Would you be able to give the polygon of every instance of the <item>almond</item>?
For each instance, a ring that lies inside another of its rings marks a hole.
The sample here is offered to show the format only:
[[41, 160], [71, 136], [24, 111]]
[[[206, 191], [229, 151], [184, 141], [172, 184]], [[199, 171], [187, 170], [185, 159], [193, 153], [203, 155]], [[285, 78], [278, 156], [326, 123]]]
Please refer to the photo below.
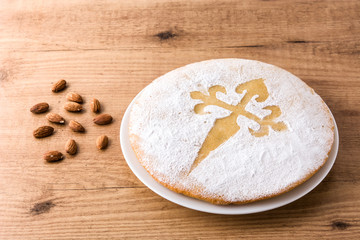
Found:
[[82, 110], [82, 106], [78, 103], [74, 102], [68, 102], [64, 105], [64, 109], [70, 112], [78, 112]]
[[112, 117], [111, 115], [107, 114], [101, 114], [99, 115], [93, 119], [93, 122], [96, 124], [101, 125], [105, 125], [111, 123], [113, 118]]
[[78, 94], [74, 92], [69, 92], [66, 96], [67, 100], [74, 102], [81, 103], [83, 103], [83, 101], [82, 97]]
[[46, 117], [50, 122], [63, 124], [65, 123], [65, 119], [58, 114], [54, 113], [48, 113], [46, 116]]
[[53, 162], [58, 161], [63, 159], [63, 154], [61, 152], [57, 151], [50, 151], [44, 154], [44, 160], [46, 160], [48, 162]]
[[46, 112], [49, 108], [49, 104], [45, 102], [41, 102], [43, 103], [39, 103], [33, 106], [30, 110], [32, 113], [36, 113], [37, 114]]
[[100, 112], [101, 107], [100, 106], [100, 102], [96, 99], [95, 98], [91, 101], [90, 105], [92, 112], [96, 113]]
[[83, 126], [79, 123], [76, 121], [72, 120], [69, 123], [70, 130], [71, 129], [75, 132], [84, 132], [85, 130]]
[[60, 80], [53, 85], [52, 90], [52, 91], [56, 93], [57, 92], [62, 91], [66, 86], [66, 81], [62, 79]]
[[38, 128], [33, 132], [34, 137], [38, 138], [42, 138], [52, 135], [54, 131], [54, 128], [50, 126], [42, 126]]
[[77, 146], [76, 142], [72, 139], [70, 139], [66, 142], [65, 147], [66, 152], [70, 154], [71, 155], [72, 155], [76, 154], [77, 150]]
[[106, 148], [108, 144], [108, 137], [106, 135], [102, 135], [98, 137], [96, 141], [96, 144], [97, 148], [101, 150]]

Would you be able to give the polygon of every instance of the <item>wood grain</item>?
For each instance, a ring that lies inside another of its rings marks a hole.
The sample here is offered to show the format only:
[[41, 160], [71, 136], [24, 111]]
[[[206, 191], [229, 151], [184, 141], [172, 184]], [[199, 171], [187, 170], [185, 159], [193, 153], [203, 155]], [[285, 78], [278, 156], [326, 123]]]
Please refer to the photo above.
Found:
[[[128, 1], [17, 1], [7, 0], [0, 3], [0, 239], [134, 239], [326, 239], [360, 239], [360, 50], [360, 1], [353, 0], [343, 1], [212, 1], [146, 0]], [[142, 184], [128, 168], [121, 153], [118, 133], [123, 114], [133, 97], [155, 78], [177, 67], [201, 60], [228, 57], [256, 59], [279, 66], [297, 75], [318, 92], [329, 106], [336, 118], [340, 135], [340, 149], [335, 165], [326, 179], [312, 192], [294, 203], [272, 211], [242, 216], [225, 216], [202, 213], [180, 207], [158, 196]], [[28, 111], [32, 105], [44, 101], [50, 103], [50, 111], [61, 114], [67, 121], [74, 119], [82, 123], [87, 130], [86, 134], [75, 134], [68, 127], [51, 124], [57, 130], [51, 138], [33, 139], [32, 132], [35, 128], [46, 123], [45, 114], [35, 115]], [[70, 136], [79, 143], [79, 153], [73, 157], [67, 155], [65, 160], [56, 164], [43, 163], [42, 154], [49, 150], [63, 150], [65, 142]], [[94, 97], [101, 101], [104, 113], [113, 114], [114, 122], [108, 126], [97, 126], [92, 123], [93, 114], [88, 106]], [[75, 91], [83, 96], [85, 111], [81, 113], [69, 113], [62, 109], [68, 91]], [[62, 77], [70, 83], [65, 91], [56, 94], [51, 92], [51, 84]], [[95, 144], [96, 137], [102, 134], [108, 135], [111, 141], [106, 151], [97, 150]]]

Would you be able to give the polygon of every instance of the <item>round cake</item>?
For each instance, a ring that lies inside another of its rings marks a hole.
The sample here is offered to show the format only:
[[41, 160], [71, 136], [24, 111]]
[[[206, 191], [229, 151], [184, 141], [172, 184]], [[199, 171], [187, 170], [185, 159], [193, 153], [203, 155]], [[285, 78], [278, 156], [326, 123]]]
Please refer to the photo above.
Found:
[[334, 141], [334, 122], [328, 108], [319, 95], [296, 76], [280, 68], [257, 61], [240, 59], [216, 59], [191, 64], [174, 70], [156, 79], [141, 92], [134, 103], [130, 112], [129, 129], [130, 143], [141, 164], [155, 180], [173, 191], [216, 204], [240, 204], [273, 197], [288, 191], [301, 184], [317, 172], [327, 160]]

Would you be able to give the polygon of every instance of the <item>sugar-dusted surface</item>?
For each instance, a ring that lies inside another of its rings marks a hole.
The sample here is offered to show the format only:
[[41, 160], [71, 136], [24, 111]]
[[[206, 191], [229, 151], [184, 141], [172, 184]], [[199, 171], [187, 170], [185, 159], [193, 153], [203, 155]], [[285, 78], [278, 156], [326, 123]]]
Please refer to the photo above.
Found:
[[[307, 178], [324, 164], [333, 143], [333, 123], [326, 106], [318, 95], [298, 78], [282, 69], [256, 61], [236, 59], [218, 59], [192, 64], [175, 70], [157, 79], [144, 89], [132, 109], [130, 117], [130, 131], [132, 145], [138, 150], [138, 155], [142, 163], [153, 176], [161, 182], [180, 190], [190, 191], [201, 191], [199, 195], [205, 198], [220, 199], [226, 202], [244, 202], [271, 196], [287, 189]], [[289, 127], [286, 131], [277, 132], [270, 130], [269, 136], [255, 137], [249, 133], [248, 127], [259, 128], [243, 116], [238, 118], [239, 131], [228, 140], [216, 149], [189, 174], [190, 169], [205, 139], [216, 119], [226, 117], [230, 113], [218, 107], [204, 109], [212, 113], [203, 115], [194, 114], [194, 106], [202, 100], [193, 100], [190, 96], [191, 91], [201, 91], [205, 93], [209, 87], [217, 85], [225, 86], [228, 94], [222, 98], [235, 106], [246, 93], [238, 94], [234, 92], [238, 85], [259, 78], [263, 78], [269, 93], [268, 99], [260, 103], [256, 102], [256, 95], [252, 99], [248, 110], [258, 116], [265, 116], [270, 113], [262, 107], [274, 105], [281, 107], [282, 115], [275, 120], [282, 121]]]

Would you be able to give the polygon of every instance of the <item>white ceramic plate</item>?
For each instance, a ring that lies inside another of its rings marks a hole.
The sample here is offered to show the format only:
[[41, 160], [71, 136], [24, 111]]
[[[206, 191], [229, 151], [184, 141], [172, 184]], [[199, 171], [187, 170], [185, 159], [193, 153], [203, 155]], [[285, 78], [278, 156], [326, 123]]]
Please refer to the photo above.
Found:
[[312, 190], [324, 179], [331, 169], [335, 161], [338, 150], [339, 140], [338, 131], [335, 120], [335, 139], [332, 150], [326, 163], [317, 173], [304, 183], [290, 191], [273, 198], [268, 199], [242, 205], [215, 205], [180, 194], [168, 189], [153, 179], [149, 173], [143, 167], [138, 160], [130, 144], [128, 132], [128, 126], [130, 110], [137, 97], [136, 96], [127, 109], [123, 117], [120, 129], [120, 141], [123, 154], [128, 165], [135, 175], [148, 187], [153, 191], [164, 198], [179, 205], [192, 209], [204, 212], [219, 214], [226, 214], [231, 215], [256, 213], [280, 207], [290, 203], [300, 198], [308, 193]]

